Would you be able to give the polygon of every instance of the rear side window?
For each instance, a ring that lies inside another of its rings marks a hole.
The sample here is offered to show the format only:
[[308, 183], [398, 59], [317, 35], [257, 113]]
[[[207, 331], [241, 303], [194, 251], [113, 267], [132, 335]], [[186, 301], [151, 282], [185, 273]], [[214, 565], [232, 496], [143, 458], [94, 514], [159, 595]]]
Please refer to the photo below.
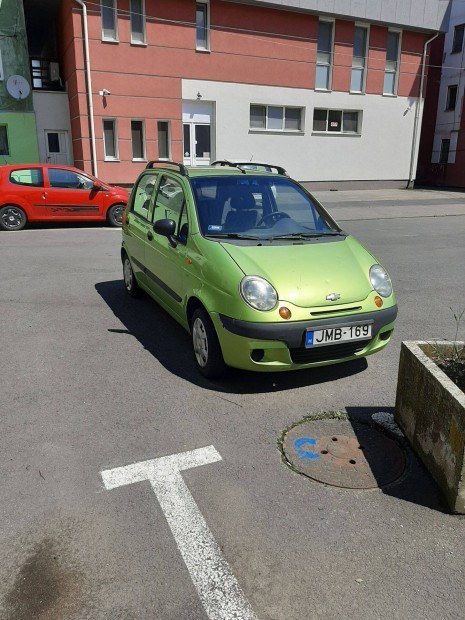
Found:
[[37, 187], [43, 187], [43, 173], [41, 168], [34, 168], [30, 169], [25, 169], [15, 170], [11, 171], [9, 177], [10, 183], [18, 185], [30, 186]]

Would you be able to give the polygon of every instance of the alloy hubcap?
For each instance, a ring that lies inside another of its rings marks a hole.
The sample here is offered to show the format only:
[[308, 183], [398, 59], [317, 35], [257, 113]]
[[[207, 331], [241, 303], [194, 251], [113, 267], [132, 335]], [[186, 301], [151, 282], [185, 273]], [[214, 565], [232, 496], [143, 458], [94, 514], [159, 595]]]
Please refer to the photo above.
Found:
[[2, 217], [2, 221], [5, 227], [11, 228], [15, 228], [21, 224], [22, 219], [21, 214], [17, 209], [13, 208], [9, 208], [3, 213]]
[[206, 332], [205, 327], [201, 319], [197, 318], [194, 323], [192, 331], [193, 343], [194, 350], [197, 361], [199, 365], [203, 368], [207, 365], [208, 359], [208, 341]]
[[124, 269], [123, 267], [124, 279], [125, 285], [128, 291], [130, 291], [132, 287], [133, 280], [132, 269], [130, 264], [129, 259], [126, 258], [124, 262]]
[[114, 209], [114, 213], [113, 211], [115, 221], [119, 224], [122, 224], [122, 216], [124, 208], [123, 206], [119, 206]]

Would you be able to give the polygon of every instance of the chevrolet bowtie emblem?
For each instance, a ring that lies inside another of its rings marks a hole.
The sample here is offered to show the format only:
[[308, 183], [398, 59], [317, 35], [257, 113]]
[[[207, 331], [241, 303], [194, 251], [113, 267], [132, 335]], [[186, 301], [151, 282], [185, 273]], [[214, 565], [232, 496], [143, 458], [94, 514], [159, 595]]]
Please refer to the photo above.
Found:
[[341, 295], [334, 293], [331, 294], [326, 296], [326, 300], [331, 301], [336, 301], [340, 299], [341, 297]]

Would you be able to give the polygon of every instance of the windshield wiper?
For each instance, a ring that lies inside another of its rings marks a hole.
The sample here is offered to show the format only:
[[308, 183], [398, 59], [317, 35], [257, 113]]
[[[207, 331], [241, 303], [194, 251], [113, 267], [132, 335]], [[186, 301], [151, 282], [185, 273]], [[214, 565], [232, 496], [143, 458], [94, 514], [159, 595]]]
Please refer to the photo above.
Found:
[[253, 235], [249, 235], [238, 233], [216, 233], [214, 234], [206, 234], [205, 237], [217, 238], [234, 239], [256, 240], [260, 240], [263, 238], [258, 236]]
[[267, 239], [271, 239], [269, 240], [280, 239], [287, 240], [304, 239], [317, 238], [329, 236], [337, 236], [346, 235], [341, 231], [339, 232], [332, 232], [310, 233], [299, 232], [293, 233], [289, 233], [281, 235], [275, 235]]

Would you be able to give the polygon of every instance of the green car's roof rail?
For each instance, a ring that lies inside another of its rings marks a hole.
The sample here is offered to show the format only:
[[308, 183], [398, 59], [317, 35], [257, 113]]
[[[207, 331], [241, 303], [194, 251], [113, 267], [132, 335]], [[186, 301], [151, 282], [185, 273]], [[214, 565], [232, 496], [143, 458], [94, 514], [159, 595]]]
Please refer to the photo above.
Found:
[[[266, 163], [251, 161], [253, 162], [233, 162], [226, 160], [217, 160], [212, 163], [211, 166], [227, 166], [236, 167], [240, 169], [244, 172], [248, 171], [242, 167], [249, 165], [254, 166], [261, 166], [270, 168], [276, 171], [279, 175], [288, 176], [287, 171], [282, 167], [277, 165]], [[252, 169], [251, 172], [255, 172]]]
[[162, 167], [171, 166], [176, 166], [179, 170], [180, 174], [184, 176], [189, 176], [187, 168], [181, 163], [168, 160], [151, 160], [146, 164], [146, 169], [156, 167], [153, 165], [158, 164]]

